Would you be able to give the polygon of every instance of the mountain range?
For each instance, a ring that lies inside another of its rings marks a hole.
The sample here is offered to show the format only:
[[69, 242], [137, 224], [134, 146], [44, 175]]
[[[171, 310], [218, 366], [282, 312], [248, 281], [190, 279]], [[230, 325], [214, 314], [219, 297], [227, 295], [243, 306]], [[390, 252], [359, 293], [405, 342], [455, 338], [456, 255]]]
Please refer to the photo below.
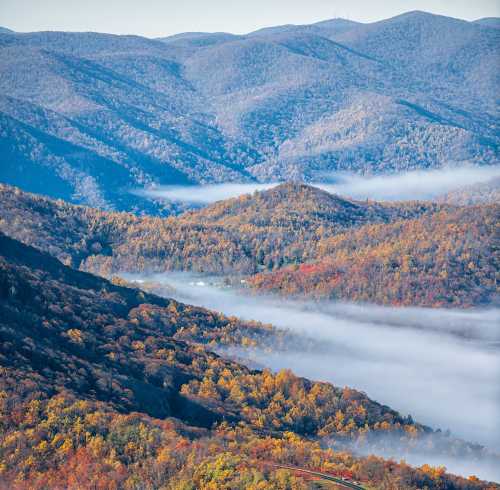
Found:
[[[0, 26], [0, 490], [96, 489], [131, 490], [317, 490], [328, 485], [359, 489], [497, 490], [500, 471], [495, 419], [498, 406], [494, 384], [498, 345], [495, 328], [500, 298], [498, 283], [500, 18], [485, 18], [470, 22], [416, 11], [368, 24], [338, 18], [313, 24], [272, 26], [246, 34], [190, 32], [155, 39], [90, 32], [16, 32]], [[388, 202], [351, 190], [367, 181], [370, 188], [405, 188], [403, 194], [379, 192]], [[196, 201], [174, 200], [196, 191]], [[418, 189], [432, 180], [432, 193]], [[238, 196], [210, 202], [222, 194]]]
[[224, 33], [188, 33], [159, 39], [91, 33], [47, 32], [24, 33], [0, 32], [0, 149], [2, 156], [0, 180], [30, 191], [106, 209], [153, 213], [175, 212], [175, 204], [156, 203], [129, 192], [135, 188], [154, 185], [292, 180], [320, 181], [337, 171], [371, 174], [462, 164], [488, 165], [499, 162], [498, 104], [500, 40], [497, 18], [470, 22], [419, 12], [412, 12], [367, 25], [338, 18], [306, 26], [278, 26], [240, 36]]

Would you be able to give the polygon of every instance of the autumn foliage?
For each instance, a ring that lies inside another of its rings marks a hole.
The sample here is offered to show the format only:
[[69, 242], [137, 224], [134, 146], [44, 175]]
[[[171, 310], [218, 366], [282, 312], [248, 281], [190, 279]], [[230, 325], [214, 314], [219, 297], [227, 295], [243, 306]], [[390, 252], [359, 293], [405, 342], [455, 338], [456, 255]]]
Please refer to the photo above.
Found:
[[261, 291], [290, 295], [306, 295], [314, 297], [397, 305], [448, 306], [469, 306], [496, 303], [500, 297], [497, 282], [498, 260], [498, 249], [496, 239], [500, 206], [496, 205], [485, 205], [444, 210], [414, 219], [387, 224], [366, 225], [356, 230], [321, 240], [317, 247], [320, 259], [310, 263], [286, 267], [274, 272], [255, 275], [250, 282], [253, 287]]
[[[292, 472], [268, 465], [269, 461], [341, 474], [347, 473], [378, 488], [485, 489], [485, 482], [460, 478], [429, 467], [416, 468], [374, 457], [360, 458], [335, 448], [337, 443], [375, 433], [393, 433], [410, 444], [415, 438], [433, 436], [433, 431], [353, 390], [298, 378], [290, 372], [255, 371], [211, 353], [204, 347], [219, 336], [236, 336], [234, 320], [135, 290], [114, 285], [104, 279], [70, 269], [51, 257], [0, 234], [0, 488], [29, 489], [203, 489], [307, 489], [308, 481]], [[453, 449], [481, 457], [483, 449], [462, 443]], [[260, 328], [257, 324], [239, 325], [247, 334]], [[330, 441], [331, 449], [320, 444], [319, 440]], [[441, 441], [449, 447], [454, 441], [445, 438]]]

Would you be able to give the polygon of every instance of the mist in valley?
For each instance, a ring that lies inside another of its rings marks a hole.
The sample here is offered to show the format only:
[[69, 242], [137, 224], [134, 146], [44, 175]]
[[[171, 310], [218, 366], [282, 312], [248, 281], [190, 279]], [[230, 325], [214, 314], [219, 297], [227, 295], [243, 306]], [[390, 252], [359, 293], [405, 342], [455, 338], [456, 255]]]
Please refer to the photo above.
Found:
[[[313, 181], [309, 184], [334, 194], [360, 200], [368, 199], [384, 201], [411, 200], [430, 200], [467, 186], [487, 182], [500, 176], [500, 166], [484, 166], [460, 165], [436, 169], [420, 170], [389, 174], [370, 176], [341, 172], [333, 172], [321, 174], [317, 182]], [[194, 206], [200, 206], [254, 192], [267, 190], [277, 186], [279, 182], [273, 183], [231, 183], [185, 186], [160, 186], [134, 191], [135, 194], [146, 197], [190, 204]]]
[[217, 201], [228, 199], [246, 194], [250, 194], [257, 191], [264, 191], [272, 188], [278, 185], [278, 183], [269, 183], [265, 184], [251, 183], [226, 183], [222, 184], [214, 184], [186, 186], [175, 185], [169, 186], [157, 186], [153, 188], [137, 191], [135, 193], [142, 196], [157, 199], [164, 199], [175, 202], [184, 202], [196, 205], [207, 205]]
[[382, 201], [415, 200], [432, 200], [450, 192], [455, 191], [468, 186], [487, 182], [500, 176], [500, 166], [451, 166], [437, 169], [417, 170], [400, 173], [381, 175], [365, 176], [343, 173], [332, 173], [323, 175], [322, 183], [314, 184], [318, 187], [329, 192], [357, 199], [370, 199]]
[[[396, 308], [328, 302], [318, 303], [291, 301], [254, 295], [243, 289], [232, 289], [225, 286], [222, 278], [207, 278], [182, 272], [147, 276], [121, 274], [127, 280], [150, 281], [168, 286], [167, 295], [181, 301], [249, 320], [256, 320], [293, 333], [294, 340], [289, 347], [261, 348], [222, 347], [217, 350], [220, 354], [246, 360], [251, 365], [265, 366], [275, 370], [289, 367], [297, 374], [311, 379], [330, 382], [338, 386], [349, 386], [365, 392], [372, 398], [397, 410], [404, 415], [411, 414], [415, 421], [446, 431], [450, 430], [454, 436], [483, 445], [496, 452], [500, 451], [500, 435], [498, 422], [500, 413], [500, 394], [498, 382], [500, 371], [500, 309], [456, 310], [414, 308]], [[417, 447], [409, 454], [402, 454], [396, 445], [367, 442], [365, 446], [351, 448], [359, 453], [372, 452], [417, 464], [431, 461], [424, 447]], [[484, 477], [500, 479], [500, 472], [479, 462], [454, 461], [449, 458], [439, 458], [430, 462], [437, 465], [444, 464], [451, 471], [467, 475], [475, 473]]]

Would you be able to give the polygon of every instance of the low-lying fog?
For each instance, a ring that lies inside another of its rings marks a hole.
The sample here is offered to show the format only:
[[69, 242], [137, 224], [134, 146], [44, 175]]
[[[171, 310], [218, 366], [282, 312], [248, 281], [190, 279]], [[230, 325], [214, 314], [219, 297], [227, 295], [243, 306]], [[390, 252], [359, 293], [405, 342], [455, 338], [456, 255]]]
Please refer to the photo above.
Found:
[[[180, 301], [205, 307], [245, 319], [257, 320], [320, 341], [321, 347], [317, 352], [294, 348], [290, 350], [269, 352], [257, 349], [232, 352], [274, 369], [290, 368], [297, 374], [316, 380], [328, 381], [339, 386], [348, 386], [364, 391], [372, 398], [397, 410], [404, 415], [411, 414], [415, 420], [443, 430], [450, 429], [455, 436], [486, 445], [489, 449], [500, 451], [499, 417], [500, 413], [500, 309], [473, 311], [413, 308], [392, 308], [369, 305], [364, 306], [335, 303], [321, 303], [293, 302], [254, 296], [212, 285], [211, 279], [200, 279], [188, 274], [174, 273], [139, 278], [169, 284], [175, 288], [174, 297]], [[435, 461], [435, 464], [446, 464], [450, 471], [471, 473], [471, 468], [464, 469], [463, 462]], [[471, 463], [476, 472], [484, 477], [500, 479], [500, 470], [494, 474]], [[122, 275], [127, 279], [138, 279], [138, 276]], [[414, 463], [419, 464], [418, 455], [414, 455]], [[412, 458], [405, 454], [405, 459], [410, 462]]]
[[[366, 176], [344, 173], [329, 173], [321, 176], [320, 182], [310, 184], [326, 191], [354, 199], [393, 200], [421, 200], [432, 199], [465, 186], [486, 182], [500, 175], [500, 166], [457, 166], [438, 169], [413, 171], [373, 176]], [[171, 201], [189, 203], [195, 205], [206, 205], [220, 200], [269, 189], [279, 184], [277, 183], [244, 183], [240, 184], [230, 183], [221, 184], [188, 186], [159, 186], [143, 190], [135, 191], [135, 193], [157, 199], [167, 199]]]
[[256, 191], [263, 191], [275, 187], [277, 183], [260, 184], [254, 183], [244, 184], [226, 183], [224, 184], [194, 185], [192, 186], [159, 186], [140, 191], [136, 191], [137, 194], [157, 199], [165, 199], [176, 202], [185, 202], [194, 204], [205, 205], [218, 201], [246, 194], [250, 194]]
[[324, 175], [325, 179], [332, 183], [323, 183], [316, 185], [329, 192], [358, 199], [370, 199], [382, 201], [411, 200], [423, 200], [432, 199], [467, 186], [486, 182], [500, 176], [500, 166], [458, 166], [427, 170], [419, 170], [387, 175], [378, 175], [369, 177], [345, 174], [336, 174]]

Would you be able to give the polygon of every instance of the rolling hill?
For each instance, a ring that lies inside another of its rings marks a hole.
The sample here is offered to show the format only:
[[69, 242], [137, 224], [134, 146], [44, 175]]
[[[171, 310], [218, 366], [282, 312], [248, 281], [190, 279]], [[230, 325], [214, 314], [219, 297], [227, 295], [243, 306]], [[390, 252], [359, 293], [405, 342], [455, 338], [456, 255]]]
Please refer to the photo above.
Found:
[[107, 209], [167, 214], [171, 209], [134, 196], [128, 191], [152, 184], [180, 184], [237, 181], [241, 182], [296, 179], [321, 180], [326, 173], [339, 170], [361, 173], [382, 173], [471, 162], [480, 165], [498, 162], [498, 113], [495, 103], [498, 91], [499, 32], [490, 21], [467, 22], [417, 11], [380, 22], [363, 24], [337, 19], [308, 26], [280, 26], [244, 35], [191, 33], [160, 39], [90, 33], [45, 32], [0, 34], [0, 146], [3, 157], [0, 180], [27, 190]]
[[284, 184], [270, 190], [220, 202], [201, 210], [170, 218], [139, 217], [126, 213], [108, 213], [26, 193], [8, 186], [0, 185], [0, 229], [11, 236], [52, 254], [67, 264], [107, 276], [124, 271], [132, 272], [178, 270], [187, 270], [210, 273], [249, 274], [262, 270], [270, 270], [289, 263], [300, 263], [316, 257], [320, 241], [349, 229], [372, 223], [386, 223], [398, 219], [409, 219], [437, 209], [441, 206], [430, 203], [397, 203], [385, 204], [347, 200], [304, 184]]
[[319, 261], [288, 267], [274, 272], [259, 274], [250, 280], [250, 284], [261, 292], [272, 292], [301, 297], [305, 296], [396, 305], [414, 305], [438, 307], [457, 306], [473, 306], [499, 304], [500, 297], [497, 280], [498, 270], [498, 248], [496, 240], [500, 208], [498, 204], [445, 209], [410, 220], [378, 225], [366, 225], [358, 229], [327, 239], [322, 243]]
[[498, 204], [483, 204], [470, 207], [462, 207], [446, 203], [409, 202], [384, 204], [349, 200], [303, 184], [283, 184], [273, 189], [220, 202], [198, 211], [167, 218], [138, 217], [128, 213], [109, 213], [29, 194], [8, 186], [0, 186], [0, 230], [12, 237], [50, 253], [68, 265], [108, 277], [121, 273], [180, 271], [250, 277], [250, 284], [259, 291], [386, 304], [465, 307], [499, 302], [496, 275], [498, 252], [495, 243], [495, 224], [498, 218]]

